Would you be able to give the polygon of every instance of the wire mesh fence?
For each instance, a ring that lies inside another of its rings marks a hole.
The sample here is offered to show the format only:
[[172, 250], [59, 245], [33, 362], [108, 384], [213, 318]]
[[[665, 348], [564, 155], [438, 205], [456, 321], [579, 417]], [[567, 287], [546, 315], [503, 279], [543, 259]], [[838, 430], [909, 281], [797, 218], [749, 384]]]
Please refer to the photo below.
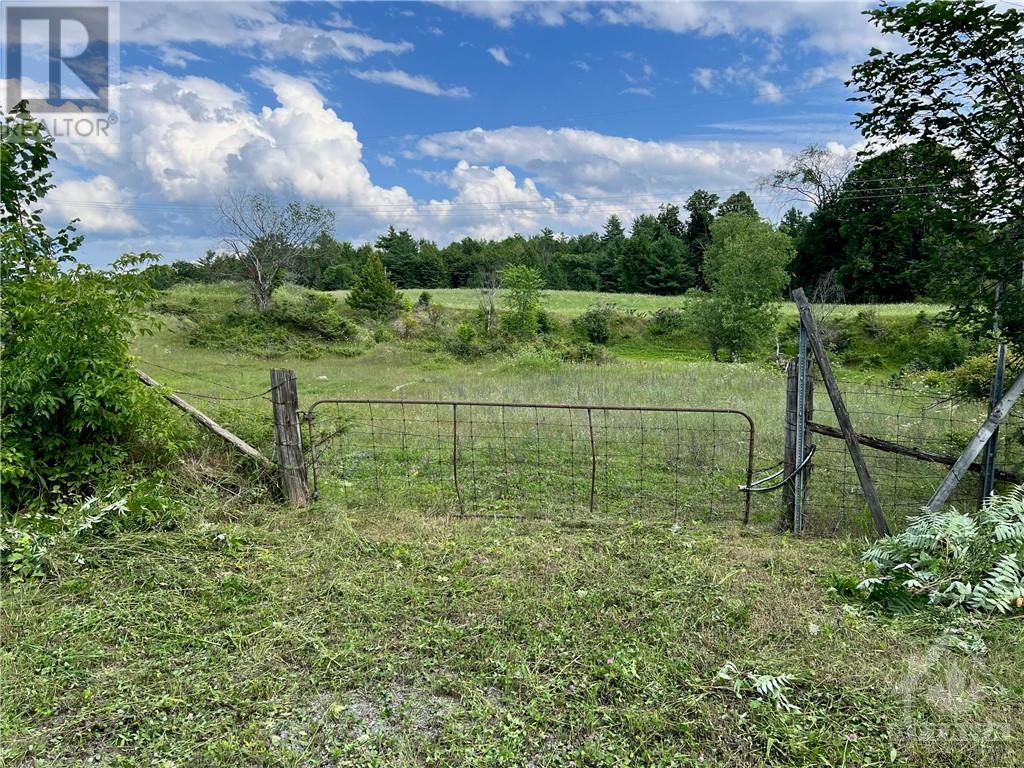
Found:
[[577, 520], [610, 516], [640, 516], [665, 519], [745, 519], [750, 513], [750, 497], [739, 489], [749, 483], [753, 470], [754, 424], [744, 412], [730, 409], [680, 408], [461, 401], [325, 400], [314, 403], [307, 412], [308, 447], [315, 492], [342, 493], [351, 504], [396, 505], [464, 515], [566, 517]]
[[[843, 395], [856, 432], [926, 454], [956, 457], [986, 417], [988, 407], [982, 402], [957, 400], [927, 391], [884, 386], [843, 383]], [[812, 436], [815, 449], [806, 498], [806, 530], [816, 534], [850, 533], [871, 535], [873, 527], [856, 472], [842, 438], [817, 433]], [[895, 531], [904, 528], [907, 518], [921, 511], [950, 467], [946, 464], [881, 450], [862, 440], [861, 448], [890, 525]], [[998, 476], [1005, 481], [1021, 475], [1024, 468], [1024, 420], [1014, 414], [1000, 430], [997, 459]], [[961, 482], [949, 503], [963, 510], [975, 509], [980, 499], [979, 473], [970, 472]], [[816, 392], [814, 422], [836, 429], [837, 423], [827, 399]], [[818, 379], [816, 389], [823, 391]]]

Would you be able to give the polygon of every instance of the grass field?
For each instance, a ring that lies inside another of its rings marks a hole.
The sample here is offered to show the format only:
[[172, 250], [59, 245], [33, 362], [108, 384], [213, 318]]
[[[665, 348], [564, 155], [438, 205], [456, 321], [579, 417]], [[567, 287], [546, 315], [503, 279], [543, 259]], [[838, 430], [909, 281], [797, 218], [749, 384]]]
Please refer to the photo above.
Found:
[[[577, 291], [546, 291], [544, 295], [544, 307], [548, 312], [568, 317], [575, 317], [597, 303], [613, 303], [622, 309], [649, 313], [661, 308], [680, 308], [689, 301], [683, 296], [664, 296], [645, 294], [617, 294]], [[852, 316], [865, 309], [874, 308], [881, 317], [912, 317], [922, 312], [931, 317], [945, 309], [943, 305], [921, 303], [868, 305], [846, 304], [837, 306], [835, 312], [838, 317]], [[478, 308], [478, 292], [473, 289], [428, 289], [432, 299], [443, 306], [456, 309], [469, 310]], [[797, 313], [794, 305], [790, 302], [782, 302], [779, 307], [784, 316], [795, 318]], [[409, 289], [401, 292], [414, 303], [421, 293], [422, 289]], [[335, 291], [331, 294], [343, 299], [347, 295], [347, 291]]]
[[[740, 526], [736, 514], [667, 523], [628, 509], [594, 519], [569, 515], [527, 520], [465, 518], [435, 513], [399, 496], [382, 503], [327, 482], [324, 497], [304, 511], [279, 507], [200, 467], [187, 481], [198, 494], [175, 529], [86, 542], [56, 556], [56, 578], [26, 586], [4, 585], [0, 620], [0, 762], [14, 766], [885, 766], [1011, 766], [1024, 760], [1024, 638], [1019, 619], [983, 619], [929, 612], [904, 617], [875, 614], [842, 594], [861, 572], [858, 559], [866, 518], [862, 509], [847, 511], [852, 523], [840, 536], [796, 538], [775, 533], [778, 496], [759, 496], [752, 526]], [[295, 369], [303, 407], [322, 397], [454, 398], [741, 407], [758, 426], [757, 465], [764, 467], [779, 459], [784, 381], [769, 365], [659, 359], [621, 359], [609, 365], [572, 365], [531, 354], [466, 363], [396, 343], [378, 344], [362, 355], [263, 359], [190, 346], [173, 316], [162, 331], [138, 341], [139, 367], [269, 451], [270, 408], [263, 398], [232, 400], [266, 390], [271, 365]], [[839, 494], [820, 478], [813, 511], [825, 532], [836, 519]], [[789, 708], [765, 692], [766, 679], [776, 677]], [[877, 401], [865, 391], [854, 404], [865, 410]]]

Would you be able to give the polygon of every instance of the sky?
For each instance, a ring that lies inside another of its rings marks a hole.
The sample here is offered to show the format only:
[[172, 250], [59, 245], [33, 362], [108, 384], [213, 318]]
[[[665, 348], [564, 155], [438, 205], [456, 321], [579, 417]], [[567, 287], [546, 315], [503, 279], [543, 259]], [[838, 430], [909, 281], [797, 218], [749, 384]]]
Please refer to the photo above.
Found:
[[55, 226], [77, 217], [86, 238], [81, 260], [102, 265], [124, 252], [157, 251], [167, 260], [198, 258], [224, 241], [216, 204], [227, 192], [267, 192], [279, 199], [317, 202], [337, 211], [336, 237], [369, 242], [391, 225], [442, 244], [467, 236], [493, 238], [549, 227], [559, 234], [598, 230], [612, 212], [627, 222], [667, 201], [680, 205], [698, 187], [726, 196], [747, 189], [764, 216], [775, 221], [790, 202], [758, 187], [758, 180], [811, 142], [839, 152], [856, 151], [859, 136], [850, 123], [856, 108], [843, 81], [871, 47], [887, 45], [861, 11], [870, 4], [854, 2], [496, 2], [390, 3], [205, 3], [120, 2], [119, 7], [120, 70], [114, 79], [118, 125], [117, 139], [69, 142], [58, 138], [53, 191], [47, 201], [46, 220]]

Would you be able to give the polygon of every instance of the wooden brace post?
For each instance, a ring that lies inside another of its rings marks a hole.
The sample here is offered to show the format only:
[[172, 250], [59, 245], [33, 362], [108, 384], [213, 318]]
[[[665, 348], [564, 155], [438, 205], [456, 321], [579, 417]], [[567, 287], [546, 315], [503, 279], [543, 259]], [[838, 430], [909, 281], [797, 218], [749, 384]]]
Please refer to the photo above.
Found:
[[854, 430], [825, 349], [820, 337], [819, 330], [808, 300], [802, 288], [798, 288], [793, 291], [792, 297], [798, 308], [800, 319], [806, 329], [810, 346], [822, 376], [824, 385], [829, 396], [852, 461], [854, 465], [877, 532], [881, 536], [889, 535], [890, 529], [881, 507], [881, 503], [861, 452], [857, 434]]
[[938, 511], [948, 500], [953, 491], [1004, 419], [1024, 391], [1024, 371], [1017, 377], [983, 423], [936, 490], [927, 506], [930, 511]]
[[135, 369], [139, 380], [148, 386], [164, 390], [162, 394], [170, 403], [190, 416], [200, 425], [209, 430], [224, 440], [241, 453], [261, 466], [269, 469], [274, 467], [273, 463], [256, 449], [223, 427], [211, 418], [194, 407], [182, 398], [166, 390], [156, 381], [140, 370]]

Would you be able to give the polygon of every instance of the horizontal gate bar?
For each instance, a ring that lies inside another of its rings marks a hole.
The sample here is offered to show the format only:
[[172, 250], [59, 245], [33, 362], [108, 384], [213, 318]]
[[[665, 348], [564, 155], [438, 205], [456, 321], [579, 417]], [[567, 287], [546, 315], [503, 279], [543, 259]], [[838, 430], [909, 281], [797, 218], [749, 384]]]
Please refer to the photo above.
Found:
[[755, 440], [755, 426], [751, 417], [743, 410], [728, 408], [648, 406], [578, 404], [574, 403], [538, 403], [503, 401], [448, 400], [432, 399], [343, 398], [325, 398], [313, 402], [306, 412], [306, 418], [312, 422], [313, 413], [318, 406], [331, 404], [338, 405], [394, 405], [402, 407], [419, 405], [452, 407], [453, 411], [453, 431], [457, 429], [457, 419], [454, 414], [458, 407], [512, 408], [586, 411], [590, 413], [594, 411], [709, 414], [735, 415], [744, 419], [748, 426], [748, 449], [745, 486], [741, 489], [745, 494], [744, 524], [749, 522], [752, 496], [750, 486], [752, 482]]

